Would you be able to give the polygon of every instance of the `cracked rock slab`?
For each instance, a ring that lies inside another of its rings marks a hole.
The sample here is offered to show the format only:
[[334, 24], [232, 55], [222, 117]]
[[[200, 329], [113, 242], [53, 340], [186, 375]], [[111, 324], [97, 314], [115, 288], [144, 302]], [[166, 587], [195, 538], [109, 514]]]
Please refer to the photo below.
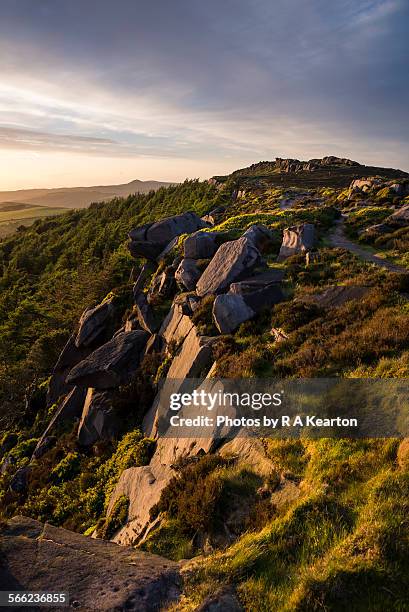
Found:
[[[178, 564], [161, 557], [105, 541], [93, 539], [64, 529], [41, 523], [32, 519], [19, 516], [8, 521], [0, 530], [0, 590], [17, 590], [69, 592], [71, 606], [83, 611], [108, 610], [132, 610], [140, 612], [148, 612], [162, 609], [167, 603], [177, 600], [180, 593], [179, 570]], [[49, 608], [36, 606], [35, 610], [49, 610]]]

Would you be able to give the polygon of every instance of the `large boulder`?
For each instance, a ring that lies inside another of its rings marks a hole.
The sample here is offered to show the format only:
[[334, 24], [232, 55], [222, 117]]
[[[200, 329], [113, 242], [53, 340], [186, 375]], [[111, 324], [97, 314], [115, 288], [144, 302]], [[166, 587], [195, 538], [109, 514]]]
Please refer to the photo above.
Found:
[[222, 293], [228, 289], [231, 283], [248, 275], [261, 261], [261, 256], [259, 251], [248, 237], [244, 236], [236, 240], [227, 242], [221, 245], [197, 283], [196, 291], [199, 296]]
[[293, 255], [307, 252], [313, 248], [315, 244], [315, 228], [313, 224], [307, 223], [303, 223], [303, 224], [284, 229], [282, 245], [279, 254], [279, 261], [283, 260]]
[[236, 283], [231, 283], [229, 293], [241, 294], [250, 293], [264, 289], [268, 286], [281, 283], [285, 276], [285, 271], [277, 268], [271, 268], [263, 272], [256, 274]]
[[[146, 612], [163, 609], [173, 601], [177, 600], [180, 594], [179, 564], [161, 557], [130, 548], [121, 547], [114, 543], [88, 537], [25, 517], [14, 517], [2, 526], [0, 532], [0, 589], [11, 591], [43, 591], [69, 594], [68, 607], [72, 609], [109, 611], [118, 610], [132, 610]], [[35, 606], [36, 610], [49, 610], [48, 606]], [[66, 609], [62, 604], [58, 609]]]
[[83, 346], [87, 347], [93, 344], [98, 337], [106, 333], [114, 313], [113, 298], [104, 301], [95, 307], [96, 308], [87, 309], [82, 315], [79, 322], [79, 329], [75, 339], [75, 344], [77, 348]]
[[212, 257], [217, 250], [217, 238], [219, 234], [215, 232], [208, 232], [198, 231], [187, 237], [184, 242], [184, 257], [190, 259], [208, 259]]
[[221, 334], [230, 334], [242, 323], [254, 317], [256, 313], [246, 303], [242, 295], [229, 293], [222, 295], [218, 295], [214, 301], [212, 314], [214, 323]]
[[175, 273], [175, 277], [176, 281], [185, 287], [188, 291], [192, 291], [195, 289], [197, 282], [201, 275], [201, 272], [197, 265], [195, 260], [193, 259], [184, 258], [180, 263]]
[[81, 446], [91, 446], [96, 442], [100, 440], [109, 440], [113, 439], [119, 430], [118, 418], [113, 405], [113, 392], [109, 390], [100, 391], [90, 388], [87, 393], [78, 430], [78, 441]]
[[99, 389], [113, 388], [130, 382], [137, 369], [149, 336], [148, 332], [137, 330], [120, 334], [95, 351], [86, 359], [82, 361], [73, 368], [67, 378], [68, 383], [84, 387], [91, 387]]
[[159, 331], [159, 335], [164, 338], [167, 344], [174, 342], [178, 343], [184, 340], [194, 326], [189, 315], [190, 313], [185, 302], [181, 302], [175, 301], [163, 322]]
[[133, 256], [138, 257], [144, 257], [148, 259], [154, 259], [159, 256], [167, 245], [177, 236], [187, 233], [192, 233], [209, 225], [193, 212], [188, 212], [182, 214], [173, 216], [151, 224], [147, 224], [141, 227], [132, 230], [129, 234], [131, 241], [129, 245], [130, 250]]

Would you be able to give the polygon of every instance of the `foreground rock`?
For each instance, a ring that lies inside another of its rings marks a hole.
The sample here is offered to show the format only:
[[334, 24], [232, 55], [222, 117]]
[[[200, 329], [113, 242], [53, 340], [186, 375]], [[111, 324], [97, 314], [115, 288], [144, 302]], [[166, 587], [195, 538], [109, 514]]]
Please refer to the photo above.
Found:
[[208, 227], [208, 223], [204, 221], [193, 212], [189, 212], [167, 218], [152, 224], [147, 224], [133, 230], [128, 234], [131, 240], [129, 247], [131, 254], [135, 257], [143, 257], [149, 259], [154, 259], [159, 256], [167, 245], [177, 236], [187, 233], [191, 233], [203, 228]]
[[285, 229], [283, 235], [283, 239], [278, 258], [281, 261], [293, 255], [307, 252], [313, 248], [315, 243], [315, 228], [313, 224], [306, 223]]
[[227, 242], [221, 245], [208, 266], [198, 281], [196, 289], [197, 294], [202, 297], [208, 294], [217, 294], [226, 291], [231, 283], [249, 274], [261, 261], [261, 256], [259, 251], [248, 237], [243, 236], [236, 240]]
[[[70, 594], [70, 607], [90, 612], [94, 610], [129, 610], [144, 612], [162, 609], [167, 603], [177, 600], [180, 594], [180, 585], [178, 564], [158, 556], [119, 546], [111, 542], [93, 539], [23, 517], [15, 517], [7, 522], [0, 530], [0, 590], [65, 592]], [[35, 610], [49, 610], [49, 607], [36, 607]]]
[[130, 382], [137, 369], [149, 336], [147, 332], [140, 330], [121, 333], [94, 352], [72, 369], [67, 379], [68, 383], [84, 387], [90, 387], [101, 389], [113, 388]]

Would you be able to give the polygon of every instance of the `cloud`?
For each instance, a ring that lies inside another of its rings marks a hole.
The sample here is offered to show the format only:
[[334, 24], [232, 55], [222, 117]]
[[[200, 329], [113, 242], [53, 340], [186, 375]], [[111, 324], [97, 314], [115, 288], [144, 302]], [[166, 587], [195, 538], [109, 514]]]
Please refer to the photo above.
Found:
[[153, 3], [137, 3], [132, 0], [67, 2], [60, 0], [19, 1], [3, 0], [0, 9], [0, 67], [3, 77], [0, 87], [0, 120], [3, 125], [31, 133], [0, 140], [0, 147], [25, 147], [88, 152], [93, 155], [142, 155], [161, 158], [235, 160], [244, 162], [278, 155], [309, 156], [339, 152], [368, 161], [385, 156], [384, 162], [409, 167], [407, 108], [409, 93], [405, 59], [408, 54], [409, 7], [401, 0], [286, 0], [220, 1], [179, 0], [175, 3], [159, 0]]

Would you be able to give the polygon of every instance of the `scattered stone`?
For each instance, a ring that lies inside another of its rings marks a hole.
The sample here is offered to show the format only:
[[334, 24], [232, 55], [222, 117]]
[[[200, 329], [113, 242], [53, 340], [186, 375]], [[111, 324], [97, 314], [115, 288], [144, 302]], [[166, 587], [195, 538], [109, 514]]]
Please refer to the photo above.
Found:
[[111, 611], [116, 610], [134, 610], [144, 612], [163, 609], [180, 597], [179, 565], [162, 557], [130, 548], [121, 547], [113, 543], [88, 537], [27, 518], [19, 516], [8, 521], [2, 528], [0, 534], [0, 547], [2, 562], [0, 566], [0, 588], [11, 590], [64, 592], [70, 594], [70, 606], [85, 610]]
[[219, 234], [215, 232], [206, 232], [198, 231], [187, 237], [184, 241], [184, 257], [190, 259], [207, 259], [213, 257], [218, 248], [217, 243], [217, 238]]
[[137, 369], [147, 341], [149, 336], [147, 332], [138, 330], [121, 334], [92, 353], [89, 357], [78, 364], [73, 368], [67, 378], [67, 382], [80, 386], [89, 388], [106, 389], [129, 383]]
[[78, 441], [81, 446], [91, 446], [96, 442], [102, 440], [112, 440], [119, 431], [118, 417], [113, 406], [113, 395], [112, 391], [100, 391], [90, 388], [87, 393], [78, 430]]
[[236, 240], [227, 242], [221, 245], [206, 269], [198, 281], [196, 289], [197, 294], [202, 297], [208, 294], [217, 294], [226, 291], [232, 282], [239, 280], [245, 276], [261, 262], [261, 256], [259, 251], [248, 238], [244, 236]]
[[180, 263], [175, 273], [175, 278], [177, 282], [181, 284], [189, 291], [194, 290], [197, 282], [201, 275], [201, 272], [198, 267], [195, 260], [193, 259], [184, 258]]
[[78, 348], [83, 346], [87, 347], [93, 344], [96, 339], [103, 334], [105, 334], [114, 313], [113, 298], [106, 300], [94, 308], [86, 310], [81, 316], [79, 323], [79, 329], [75, 341], [75, 346]]
[[313, 224], [307, 223], [284, 229], [282, 245], [279, 253], [278, 260], [281, 261], [293, 255], [303, 253], [312, 249], [313, 249], [315, 242], [315, 228]]
[[214, 323], [221, 334], [230, 334], [242, 323], [254, 317], [256, 313], [246, 303], [242, 296], [238, 294], [229, 294], [218, 295], [214, 301], [212, 314]]

